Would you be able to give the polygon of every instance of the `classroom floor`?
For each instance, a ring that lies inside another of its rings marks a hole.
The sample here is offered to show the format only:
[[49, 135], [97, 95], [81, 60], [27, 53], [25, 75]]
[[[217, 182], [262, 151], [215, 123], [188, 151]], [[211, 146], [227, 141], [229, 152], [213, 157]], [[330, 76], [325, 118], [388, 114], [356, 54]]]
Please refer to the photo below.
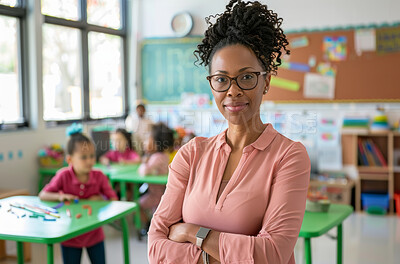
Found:
[[[358, 264], [373, 264], [382, 263], [389, 264], [400, 263], [400, 217], [394, 216], [375, 216], [362, 213], [363, 214], [352, 214], [343, 224], [344, 239], [343, 250], [343, 263]], [[312, 258], [314, 264], [332, 264], [336, 263], [336, 241], [326, 236], [312, 239]], [[106, 251], [107, 263], [123, 263], [122, 250], [122, 240], [118, 231], [107, 225], [104, 229], [106, 234]], [[138, 264], [147, 264], [147, 253], [146, 240], [138, 241], [133, 235], [133, 227], [130, 226], [132, 233], [130, 244], [131, 263]], [[303, 260], [303, 251], [304, 247], [303, 240], [299, 239], [295, 248], [296, 263], [300, 264], [305, 263]], [[62, 264], [60, 253], [59, 246], [55, 246], [55, 264]], [[45, 251], [43, 247], [44, 260], [37, 262], [38, 261], [26, 262], [27, 264], [45, 263]], [[8, 243], [8, 251], [15, 251], [15, 243]], [[15, 260], [0, 261], [0, 264], [12, 264], [17, 263]], [[89, 264], [90, 262], [84, 253], [82, 264]], [[329, 234], [336, 235], [336, 230], [331, 230]], [[38, 252], [34, 249], [36, 254]]]

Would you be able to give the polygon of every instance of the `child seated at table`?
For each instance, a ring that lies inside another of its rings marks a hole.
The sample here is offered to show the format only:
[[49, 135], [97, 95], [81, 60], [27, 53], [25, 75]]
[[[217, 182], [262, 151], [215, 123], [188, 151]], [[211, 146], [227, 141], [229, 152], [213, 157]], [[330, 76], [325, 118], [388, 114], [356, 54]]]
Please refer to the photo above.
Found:
[[111, 143], [114, 149], [109, 151], [100, 157], [100, 162], [105, 165], [109, 165], [111, 163], [134, 164], [140, 163], [140, 156], [134, 150], [131, 138], [131, 134], [122, 128], [118, 128], [111, 136]]
[[[67, 144], [67, 154], [66, 159], [69, 165], [67, 168], [60, 169], [49, 183], [43, 189], [39, 194], [40, 200], [53, 201], [62, 201], [79, 199], [98, 200], [117, 200], [117, 196], [111, 187], [108, 178], [99, 170], [92, 169], [96, 161], [94, 142], [81, 133], [81, 128], [76, 127], [69, 131], [70, 138]], [[86, 248], [92, 264], [105, 263], [104, 238], [104, 234], [102, 228], [98, 228], [94, 230], [61, 243], [62, 255], [64, 264], [75, 264], [80, 263], [81, 259], [82, 249]]]
[[[159, 123], [152, 126], [151, 134], [147, 142], [145, 142], [145, 150], [148, 156], [140, 166], [138, 170], [140, 175], [144, 176], [147, 175], [168, 175], [169, 156], [166, 152], [174, 144], [174, 139], [172, 130], [162, 123]], [[149, 184], [148, 191], [140, 199], [140, 204], [142, 224], [146, 224], [146, 228], [148, 227], [151, 216], [157, 207], [165, 190], [165, 185]]]

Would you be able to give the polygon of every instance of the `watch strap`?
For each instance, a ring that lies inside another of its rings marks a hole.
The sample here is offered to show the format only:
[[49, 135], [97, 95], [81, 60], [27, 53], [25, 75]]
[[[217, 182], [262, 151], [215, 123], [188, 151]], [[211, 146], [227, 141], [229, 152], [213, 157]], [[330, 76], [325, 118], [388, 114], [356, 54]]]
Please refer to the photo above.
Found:
[[202, 227], [201, 226], [196, 235], [196, 244], [200, 249], [204, 240], [207, 236], [210, 231], [210, 229]]
[[204, 251], [202, 251], [202, 254], [203, 264], [209, 264], [209, 255]]

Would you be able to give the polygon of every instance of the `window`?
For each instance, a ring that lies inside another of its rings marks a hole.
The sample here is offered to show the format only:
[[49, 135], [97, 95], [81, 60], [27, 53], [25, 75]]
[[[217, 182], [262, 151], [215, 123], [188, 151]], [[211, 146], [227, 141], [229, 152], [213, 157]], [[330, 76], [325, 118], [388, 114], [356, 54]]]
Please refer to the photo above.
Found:
[[45, 18], [43, 28], [43, 93], [44, 121], [89, 120], [124, 116], [127, 99], [127, 89], [125, 83], [125, 62], [126, 33], [125, 24], [126, 0], [42, 0], [41, 10]]
[[12, 0], [0, 0], [0, 85], [0, 129], [4, 129], [6, 125], [12, 124], [17, 126], [27, 126], [26, 110], [27, 94], [26, 79], [24, 75], [27, 72], [23, 66], [24, 52], [25, 46], [22, 40], [23, 39], [25, 12], [22, 1]]

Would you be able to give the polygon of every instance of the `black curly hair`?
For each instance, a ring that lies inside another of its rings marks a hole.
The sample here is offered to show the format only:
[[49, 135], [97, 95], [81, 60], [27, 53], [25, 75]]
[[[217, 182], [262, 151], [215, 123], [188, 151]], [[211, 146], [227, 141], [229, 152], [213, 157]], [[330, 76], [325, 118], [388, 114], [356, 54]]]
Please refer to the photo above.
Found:
[[[202, 41], [194, 52], [197, 59], [196, 63], [200, 61], [199, 65], [211, 66], [212, 56], [221, 48], [232, 45], [240, 44], [249, 48], [252, 50], [266, 71], [275, 74], [281, 63], [282, 52], [290, 53], [287, 47], [289, 43], [281, 28], [282, 22], [282, 18], [278, 18], [277, 14], [264, 5], [257, 1], [253, 2], [244, 2], [240, 0], [231, 0], [226, 7], [226, 11], [223, 14], [211, 15], [205, 19], [209, 26]], [[214, 25], [210, 20], [216, 18]]]

